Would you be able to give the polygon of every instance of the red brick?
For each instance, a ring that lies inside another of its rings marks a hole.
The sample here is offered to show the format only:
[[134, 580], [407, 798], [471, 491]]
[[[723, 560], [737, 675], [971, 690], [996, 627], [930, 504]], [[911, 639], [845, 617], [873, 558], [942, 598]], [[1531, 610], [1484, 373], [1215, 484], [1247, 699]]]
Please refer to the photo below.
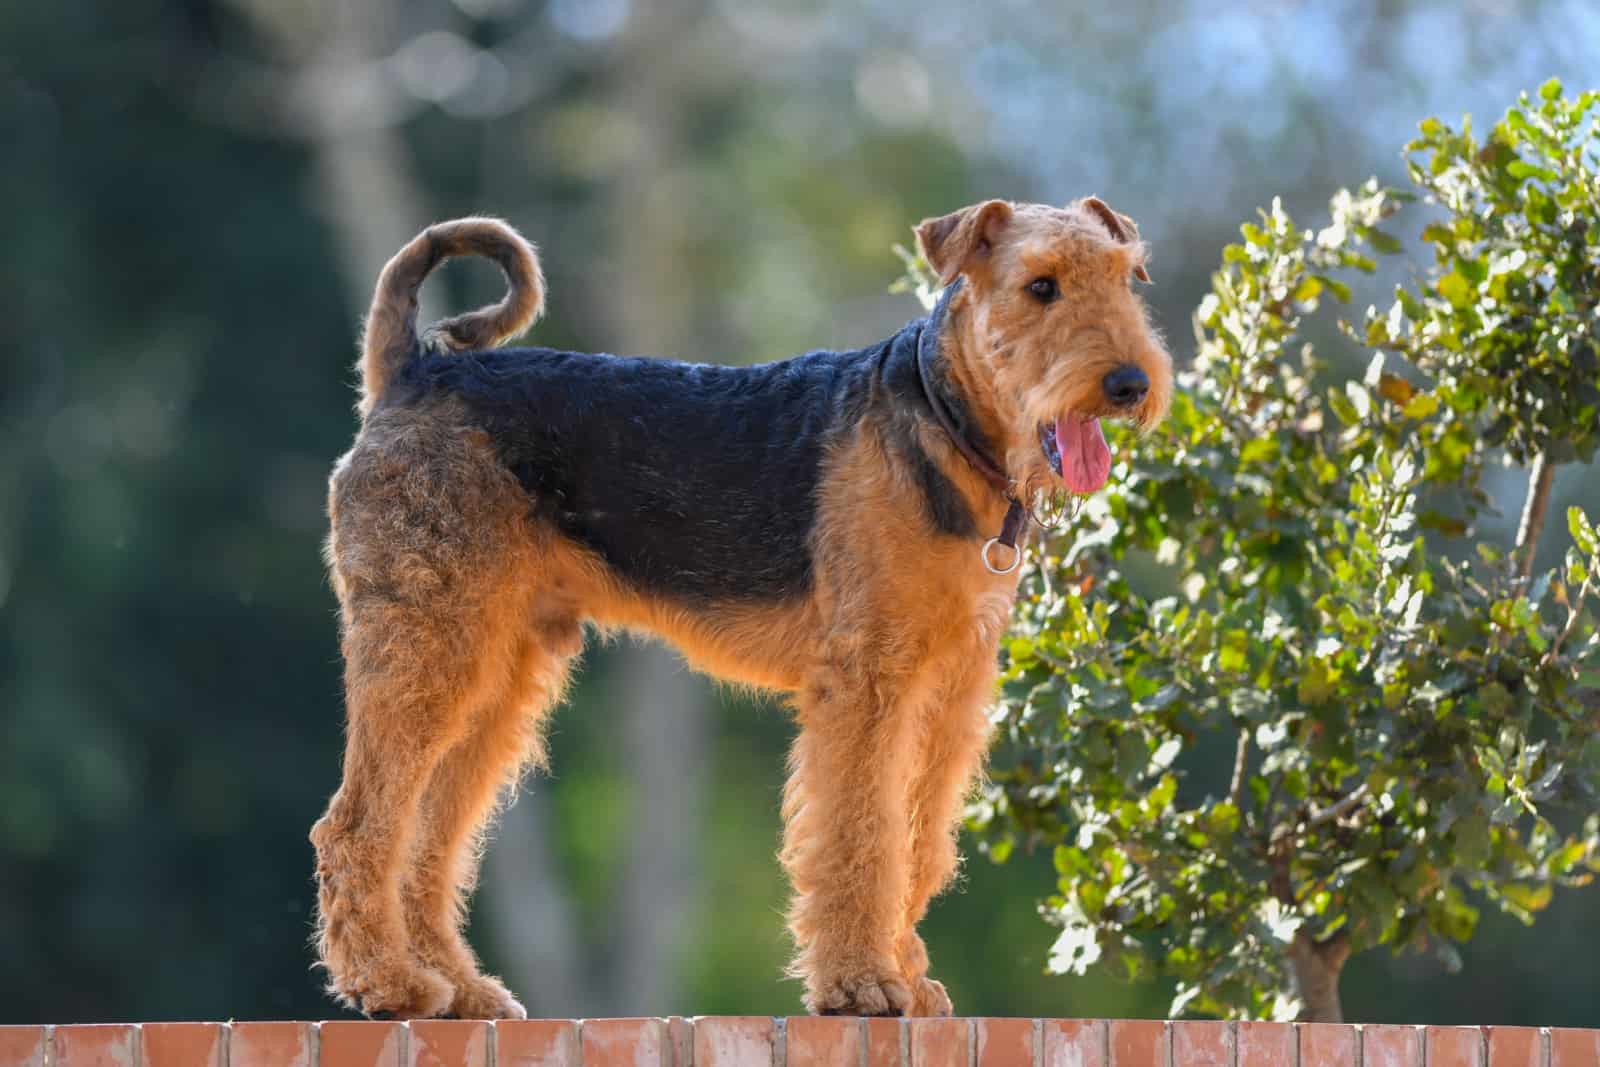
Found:
[[1362, 1054], [1364, 1067], [1422, 1067], [1422, 1033], [1417, 1027], [1400, 1025], [1366, 1025], [1362, 1032]]
[[867, 1023], [867, 1067], [902, 1067], [904, 1062], [903, 1049], [906, 1039], [903, 1020], [890, 1018], [868, 1018]]
[[975, 1061], [977, 1067], [1031, 1067], [1035, 1062], [1035, 1028], [1033, 1020], [1017, 1018], [980, 1018], [974, 1020]]
[[1172, 1026], [1173, 1063], [1182, 1067], [1231, 1067], [1233, 1047], [1232, 1027], [1227, 1022], [1174, 1022]]
[[1166, 1024], [1158, 1021], [1132, 1020], [1112, 1020], [1109, 1025], [1110, 1067], [1166, 1067]]
[[405, 1027], [403, 1023], [386, 1021], [334, 1021], [321, 1024], [319, 1033], [320, 1043], [320, 1067], [401, 1067], [401, 1050]]
[[54, 1051], [51, 1064], [63, 1067], [136, 1067], [140, 1034], [136, 1026], [129, 1024], [109, 1025], [77, 1025], [57, 1026], [54, 1031]]
[[694, 1026], [694, 1067], [759, 1067], [772, 1064], [774, 1038], [772, 1017], [704, 1017], [696, 1020]]
[[1431, 1067], [1483, 1067], [1481, 1060], [1483, 1035], [1477, 1027], [1445, 1026], [1428, 1026], [1425, 1032], [1425, 1052], [1424, 1061]]
[[917, 1018], [910, 1021], [911, 1041], [911, 1067], [969, 1067], [969, 1024], [966, 1018]]
[[229, 1046], [230, 1067], [313, 1067], [316, 1034], [311, 1024], [302, 1022], [245, 1022], [231, 1024]]
[[692, 1067], [694, 1060], [695, 1025], [693, 1019], [680, 1016], [668, 1016], [667, 1021], [669, 1052], [675, 1067]]
[[1543, 1067], [1542, 1049], [1543, 1043], [1541, 1033], [1536, 1028], [1495, 1026], [1486, 1028], [1488, 1035], [1488, 1067]]
[[1096, 1020], [1044, 1019], [1042, 1023], [1042, 1061], [1045, 1067], [1105, 1067], [1106, 1023]]
[[573, 1020], [509, 1020], [496, 1023], [496, 1067], [575, 1067], [579, 1062], [579, 1025]]
[[409, 1024], [410, 1035], [407, 1045], [407, 1067], [487, 1067], [488, 1057], [489, 1023], [481, 1021], [455, 1020], [417, 1020]]
[[582, 1059], [584, 1067], [671, 1067], [665, 1022], [658, 1018], [584, 1020], [581, 1027]]
[[786, 1022], [786, 1043], [787, 1067], [859, 1067], [863, 1040], [863, 1026], [858, 1018], [802, 1016], [789, 1018]]
[[1583, 1029], [1551, 1028], [1550, 1033], [1550, 1054], [1549, 1067], [1600, 1067], [1600, 1030]]
[[1283, 1067], [1296, 1063], [1296, 1034], [1293, 1026], [1286, 1023], [1254, 1022], [1241, 1022], [1236, 1025], [1235, 1038], [1237, 1057], [1237, 1067]]
[[1345, 1024], [1329, 1024], [1307, 1023], [1298, 1025], [1300, 1054], [1300, 1067], [1356, 1067], [1358, 1062], [1357, 1033], [1353, 1026]]
[[44, 1067], [47, 1030], [42, 1026], [0, 1026], [0, 1067]]
[[142, 1025], [142, 1067], [222, 1067], [224, 1051], [223, 1026], [215, 1023], [155, 1023]]

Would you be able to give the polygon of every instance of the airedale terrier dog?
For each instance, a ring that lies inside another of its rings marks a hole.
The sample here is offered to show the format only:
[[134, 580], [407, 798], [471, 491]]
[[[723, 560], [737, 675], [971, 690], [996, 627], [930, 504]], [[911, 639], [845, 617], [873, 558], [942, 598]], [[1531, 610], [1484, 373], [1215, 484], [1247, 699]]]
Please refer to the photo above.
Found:
[[[520, 1018], [525, 1011], [499, 981], [483, 974], [461, 931], [486, 821], [526, 766], [542, 763], [541, 724], [558, 700], [587, 626], [656, 634], [707, 674], [785, 694], [798, 721], [784, 793], [782, 860], [794, 887], [788, 920], [809, 1011], [868, 1015], [949, 1014], [916, 925], [957, 868], [958, 813], [984, 759], [999, 640], [1008, 623], [1030, 508], [1041, 494], [1094, 492], [1112, 467], [1101, 418], [1153, 424], [1168, 408], [1172, 364], [1134, 289], [1147, 252], [1130, 220], [1090, 197], [1063, 208], [991, 200], [917, 226], [922, 253], [947, 287], [935, 310], [874, 345], [850, 352], [819, 351], [763, 366], [726, 366], [496, 346], [526, 328], [541, 311], [545, 284], [533, 248], [503, 222], [473, 218], [431, 226], [382, 271], [365, 330], [359, 436], [331, 475], [327, 558], [341, 610], [348, 721], [342, 783], [313, 832], [319, 889], [318, 948], [334, 995], [372, 1017]], [[416, 331], [416, 292], [435, 265], [464, 254], [490, 257], [506, 272], [510, 290], [501, 303]]]

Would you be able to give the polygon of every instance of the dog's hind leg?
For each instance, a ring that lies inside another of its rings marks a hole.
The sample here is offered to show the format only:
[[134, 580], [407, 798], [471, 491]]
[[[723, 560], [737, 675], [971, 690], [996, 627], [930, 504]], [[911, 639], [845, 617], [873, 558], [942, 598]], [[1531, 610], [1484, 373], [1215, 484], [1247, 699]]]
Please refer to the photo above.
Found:
[[582, 631], [574, 618], [563, 618], [529, 626], [509, 688], [475, 721], [467, 737], [448, 752], [434, 772], [423, 801], [422, 836], [404, 898], [411, 943], [422, 960], [448, 977], [456, 991], [447, 1013], [458, 1018], [524, 1018], [526, 1012], [497, 979], [481, 974], [474, 954], [461, 934], [467, 900], [475, 886], [483, 835], [498, 800], [514, 789], [524, 766], [544, 766], [542, 723], [559, 699], [571, 658], [582, 648]]
[[342, 463], [333, 480], [329, 556], [343, 614], [347, 733], [342, 783], [311, 835], [317, 851], [318, 948], [334, 994], [370, 1015], [425, 1017], [446, 1013], [457, 995], [449, 976], [419, 960], [407, 932], [401, 891], [419, 839], [424, 789], [446, 755], [470, 735], [475, 720], [511, 687], [531, 617], [530, 548], [526, 502], [512, 478], [499, 469], [481, 441], [443, 421], [418, 420], [383, 441], [365, 441]]
[[317, 851], [320, 959], [329, 972], [330, 991], [369, 1016], [406, 1018], [444, 1015], [456, 993], [444, 974], [419, 963], [412, 949], [402, 909], [402, 884], [417, 840], [424, 787], [447, 751], [465, 735], [479, 685], [468, 648], [453, 649], [442, 658], [441, 648], [455, 643], [448, 631], [465, 621], [424, 619], [412, 611], [393, 607], [370, 614], [358, 608], [345, 636], [348, 723], [342, 783], [310, 835]]

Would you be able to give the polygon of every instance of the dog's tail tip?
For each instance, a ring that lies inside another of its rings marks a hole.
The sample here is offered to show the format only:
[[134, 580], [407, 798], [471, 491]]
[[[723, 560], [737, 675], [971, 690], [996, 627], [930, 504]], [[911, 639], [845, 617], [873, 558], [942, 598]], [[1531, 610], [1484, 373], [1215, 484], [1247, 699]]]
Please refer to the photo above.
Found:
[[[390, 260], [380, 276], [366, 323], [361, 356], [363, 416], [369, 412], [399, 369], [425, 347], [461, 350], [491, 348], [527, 330], [543, 310], [545, 283], [535, 248], [505, 221], [484, 217], [470, 217], [430, 225]], [[419, 338], [417, 330], [417, 295], [424, 280], [443, 261], [460, 256], [482, 256], [500, 265], [509, 287], [501, 302], [434, 323]]]

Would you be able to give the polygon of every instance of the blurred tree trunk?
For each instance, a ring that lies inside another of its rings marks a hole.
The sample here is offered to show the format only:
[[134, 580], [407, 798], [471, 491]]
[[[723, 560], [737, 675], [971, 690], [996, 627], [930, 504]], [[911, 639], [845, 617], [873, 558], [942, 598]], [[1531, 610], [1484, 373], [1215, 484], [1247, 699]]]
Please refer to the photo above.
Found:
[[[551, 831], [538, 801], [543, 785], [526, 794], [508, 814], [488, 865], [486, 894], [496, 933], [506, 942], [509, 977], [532, 1011], [561, 1015], [659, 1015], [683, 1008], [675, 992], [681, 934], [700, 898], [704, 768], [713, 703], [709, 685], [686, 670], [676, 653], [656, 645], [624, 646], [614, 658], [618, 705], [604, 711], [618, 722], [619, 752], [633, 801], [620, 883], [607, 913], [614, 917], [606, 952], [585, 951], [574, 935], [576, 919], [550, 863], [550, 849], [534, 844]], [[682, 354], [694, 333], [696, 310], [691, 282], [677, 267], [681, 252], [674, 214], [658, 202], [657, 181], [677, 157], [682, 123], [675, 84], [686, 68], [672, 38], [692, 31], [700, 0], [675, 1], [635, 8], [613, 48], [611, 102], [641, 134], [639, 143], [612, 180], [602, 211], [613, 227], [592, 268], [582, 271], [591, 288], [565, 297], [587, 305], [589, 320], [597, 326], [593, 347], [625, 354]]]
[[552, 818], [545, 781], [523, 791], [500, 821], [494, 845], [485, 858], [480, 905], [498, 946], [504, 977], [533, 1017], [575, 1018], [594, 1014], [579, 939], [578, 921], [554, 856]]
[[[497, 939], [503, 969], [534, 1015], [661, 1014], [674, 1006], [675, 941], [697, 894], [703, 763], [711, 698], [708, 686], [688, 673], [675, 654], [659, 648], [638, 648], [622, 656], [621, 751], [636, 799], [622, 885], [616, 890], [614, 940], [607, 955], [580, 952], [575, 915], [549, 845], [553, 832], [541, 789], [525, 792], [503, 819], [497, 847], [486, 862], [482, 902]], [[286, 112], [277, 121], [314, 148], [319, 188], [358, 314], [384, 261], [432, 218], [393, 124], [410, 110], [375, 67], [407, 13], [393, 0], [353, 0], [316, 12], [263, 0], [241, 0], [289, 69]], [[681, 122], [674, 83], [690, 69], [670, 45], [672, 36], [692, 30], [699, 0], [679, 0], [635, 11], [617, 43], [615, 103], [645, 135], [613, 184], [611, 262], [626, 275], [627, 300], [602, 304], [602, 345], [618, 352], [669, 353], [685, 351], [695, 317], [687, 280], [675, 269], [679, 251], [671, 211], [651, 211], [656, 178], [675, 156]], [[438, 318], [425, 293], [422, 321]]]
[[[305, 141], [312, 148], [319, 194], [317, 199], [335, 236], [341, 271], [357, 313], [364, 313], [373, 284], [386, 261], [432, 219], [424, 194], [413, 175], [396, 122], [411, 111], [411, 102], [378, 73], [383, 48], [392, 46], [402, 12], [393, 0], [350, 0], [324, 8], [306, 8], [263, 0], [243, 0], [243, 7], [274, 48], [287, 73], [274, 122], [282, 130]], [[440, 317], [425, 289], [421, 299], [421, 323]]]
[[[612, 979], [604, 985], [615, 1011], [630, 1014], [663, 1014], [682, 1007], [675, 994], [677, 938], [688, 925], [688, 912], [699, 896], [704, 768], [713, 698], [708, 684], [688, 672], [675, 652], [660, 647], [630, 647], [621, 661], [623, 752], [635, 799], [623, 884], [619, 890]], [[681, 52], [671, 39], [692, 32], [697, 0], [674, 0], [635, 8], [619, 43], [615, 105], [629, 115], [643, 135], [615, 182], [613, 261], [625, 300], [608, 302], [611, 350], [623, 353], [676, 355], [687, 351], [694, 328], [695, 296], [682, 272], [675, 213], [659, 201], [657, 183], [678, 158], [684, 94], [676, 83], [683, 73]]]
[[618, 928], [613, 981], [606, 986], [618, 1012], [662, 1014], [688, 1009], [675, 994], [681, 933], [690, 926], [691, 912], [701, 895], [701, 841], [712, 694], [704, 682], [690, 674], [676, 653], [659, 645], [631, 649], [624, 664], [623, 749], [635, 801], [627, 860], [617, 902]]
[[[275, 124], [312, 146], [320, 196], [355, 315], [363, 314], [373, 285], [385, 261], [433, 219], [395, 123], [411, 109], [374, 70], [383, 48], [395, 46], [394, 29], [403, 14], [394, 0], [349, 0], [315, 12], [266, 0], [247, 0], [247, 11], [274, 46], [288, 73], [286, 113], [276, 116]], [[484, 872], [491, 889], [482, 895], [514, 985], [534, 1014], [577, 1016], [586, 1014], [584, 972], [579, 956], [573, 910], [553, 857], [545, 802], [532, 792], [507, 814], [499, 846]], [[419, 319], [424, 323], [441, 317], [436, 300], [424, 288]]]
[[1302, 1022], [1343, 1023], [1339, 984], [1342, 969], [1350, 954], [1350, 942], [1341, 934], [1325, 942], [1316, 942], [1307, 932], [1299, 931], [1290, 946], [1288, 954], [1303, 1007], [1297, 1019]]

